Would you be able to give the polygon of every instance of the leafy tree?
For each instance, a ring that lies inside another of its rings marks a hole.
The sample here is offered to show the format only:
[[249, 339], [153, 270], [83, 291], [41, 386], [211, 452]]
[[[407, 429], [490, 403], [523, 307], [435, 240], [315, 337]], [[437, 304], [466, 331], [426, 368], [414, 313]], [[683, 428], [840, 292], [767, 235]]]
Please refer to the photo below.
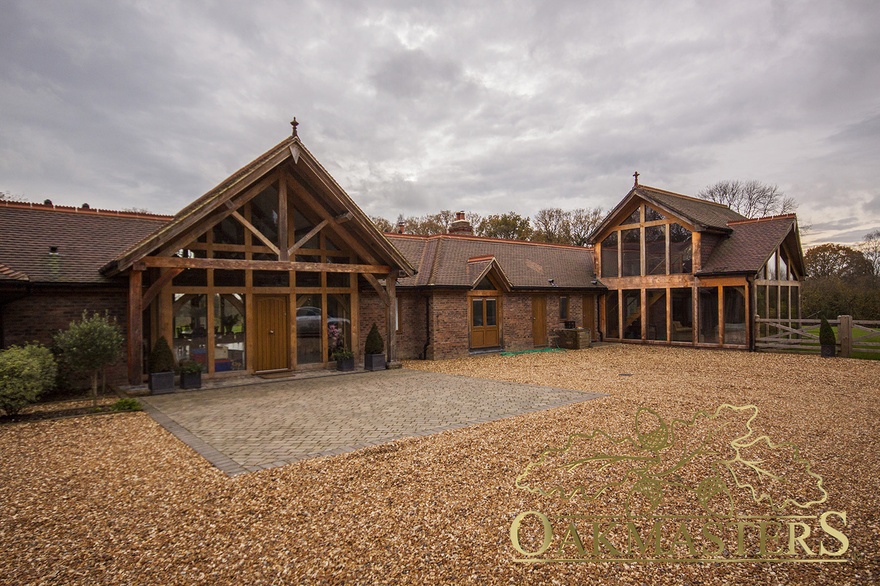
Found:
[[61, 352], [64, 362], [69, 368], [91, 374], [93, 406], [97, 404], [98, 374], [107, 366], [117, 361], [122, 355], [124, 340], [120, 327], [106, 315], [95, 313], [90, 317], [85, 310], [80, 321], [71, 322], [67, 330], [59, 331], [55, 338], [55, 343]]
[[735, 211], [749, 218], [755, 218], [796, 212], [797, 206], [794, 198], [787, 196], [775, 185], [767, 185], [754, 180], [743, 181], [737, 180], [725, 180], [718, 182], [703, 189], [697, 194], [700, 198], [727, 205]]
[[571, 239], [570, 228], [570, 219], [568, 213], [560, 208], [546, 208], [541, 210], [534, 216], [534, 229], [533, 240], [538, 242], [559, 243], [570, 243]]
[[0, 407], [9, 415], [14, 416], [24, 407], [36, 401], [41, 393], [52, 388], [54, 384], [57, 370], [57, 366], [54, 358], [49, 350], [40, 344], [33, 343], [22, 346], [12, 346], [5, 350], [0, 352]]
[[505, 239], [522, 240], [528, 240], [532, 233], [530, 218], [521, 216], [515, 212], [511, 211], [503, 214], [494, 214], [483, 218], [475, 232], [478, 232], [480, 236]]
[[385, 233], [392, 232], [395, 230], [395, 226], [393, 226], [391, 222], [385, 218], [380, 216], [371, 216], [370, 218], [373, 223], [378, 230]]
[[872, 265], [874, 275], [880, 277], [880, 229], [876, 229], [865, 235], [864, 239], [859, 245], [859, 249], [865, 257]]
[[829, 243], [810, 248], [804, 256], [805, 265], [807, 278], [815, 278], [835, 276], [845, 279], [873, 275], [873, 265], [860, 251], [847, 246]]

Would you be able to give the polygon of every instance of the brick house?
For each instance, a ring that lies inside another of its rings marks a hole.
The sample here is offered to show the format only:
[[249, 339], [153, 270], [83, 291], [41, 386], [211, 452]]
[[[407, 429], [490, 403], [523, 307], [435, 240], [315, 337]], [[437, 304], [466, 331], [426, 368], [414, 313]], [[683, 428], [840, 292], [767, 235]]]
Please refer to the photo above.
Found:
[[530, 349], [554, 344], [553, 333], [565, 325], [590, 329], [594, 339], [749, 348], [754, 335], [754, 316], [797, 317], [803, 260], [794, 216], [748, 220], [725, 207], [637, 184], [594, 233], [595, 248], [474, 237], [462, 212], [446, 234], [427, 236], [380, 232], [302, 143], [295, 132], [172, 217], [0, 201], [0, 346], [34, 340], [50, 344], [52, 335], [86, 310], [108, 311], [123, 325], [128, 343], [127, 361], [114, 378], [140, 385], [147, 371], [146, 354], [159, 337], [166, 337], [179, 359], [195, 359], [208, 377], [326, 367], [335, 349], [345, 346], [361, 357], [367, 330], [376, 322], [385, 338], [387, 360], [461, 357], [473, 352]]

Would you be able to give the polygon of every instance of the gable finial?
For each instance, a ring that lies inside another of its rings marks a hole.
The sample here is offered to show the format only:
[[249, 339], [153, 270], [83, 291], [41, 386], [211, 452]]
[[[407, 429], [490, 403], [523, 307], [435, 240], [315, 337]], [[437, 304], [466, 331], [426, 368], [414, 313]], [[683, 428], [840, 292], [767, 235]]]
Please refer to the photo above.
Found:
[[297, 127], [299, 124], [295, 116], [292, 121], [290, 123], [292, 127], [292, 137], [296, 137], [298, 136], [297, 131]]
[[634, 179], [634, 187], [638, 187], [639, 185], [639, 180], [638, 182], [639, 175], [640, 175], [638, 171], [635, 171], [633, 175]]

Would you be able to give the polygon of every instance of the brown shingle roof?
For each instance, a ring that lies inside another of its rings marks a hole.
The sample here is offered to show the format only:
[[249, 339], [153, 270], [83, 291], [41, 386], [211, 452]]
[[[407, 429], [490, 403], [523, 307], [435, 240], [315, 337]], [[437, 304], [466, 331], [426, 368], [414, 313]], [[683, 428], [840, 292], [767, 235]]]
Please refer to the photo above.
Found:
[[[36, 204], [12, 203], [0, 207], [0, 262], [9, 269], [5, 278], [12, 274], [22, 275], [33, 283], [107, 283], [112, 281], [98, 273], [101, 266], [134, 242], [139, 241], [167, 223], [171, 218], [164, 216]], [[57, 247], [57, 254], [50, 253], [50, 247]]]
[[0, 281], [28, 281], [29, 277], [24, 272], [16, 271], [3, 264], [0, 264]]
[[[592, 249], [580, 247], [455, 235], [418, 236], [414, 235], [386, 234], [387, 238], [419, 269], [415, 277], [400, 279], [399, 286], [472, 287], [477, 263], [483, 270], [491, 262], [495, 263], [514, 289], [550, 289], [554, 288], [599, 289], [605, 288], [596, 281]], [[485, 257], [494, 257], [493, 261], [484, 259], [469, 263], [470, 258]]]
[[775, 250], [796, 227], [796, 215], [790, 214], [782, 216], [737, 221], [727, 224], [733, 232], [715, 247], [699, 274], [750, 273], [757, 273]]

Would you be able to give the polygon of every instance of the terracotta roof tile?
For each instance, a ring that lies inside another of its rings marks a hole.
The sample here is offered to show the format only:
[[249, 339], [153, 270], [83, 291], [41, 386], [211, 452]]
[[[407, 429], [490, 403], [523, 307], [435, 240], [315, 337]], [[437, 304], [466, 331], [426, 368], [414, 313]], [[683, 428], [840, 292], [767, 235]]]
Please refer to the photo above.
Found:
[[699, 274], [748, 273], [757, 273], [775, 250], [795, 227], [797, 218], [793, 215], [729, 222], [732, 234], [716, 246]]
[[589, 289], [604, 288], [596, 280], [592, 249], [580, 247], [453, 235], [417, 236], [388, 233], [386, 237], [418, 268], [418, 276], [401, 280], [399, 286], [473, 287], [473, 269], [469, 269], [469, 259], [485, 256], [494, 257], [494, 261], [515, 289], [531, 289], [568, 288]]
[[[0, 262], [14, 272], [24, 274], [32, 283], [106, 283], [112, 281], [98, 273], [101, 266], [134, 242], [139, 241], [168, 222], [170, 217], [98, 210], [86, 210], [56, 206], [19, 204], [15, 206], [0, 206]], [[57, 247], [57, 253], [50, 253], [50, 247]]]

